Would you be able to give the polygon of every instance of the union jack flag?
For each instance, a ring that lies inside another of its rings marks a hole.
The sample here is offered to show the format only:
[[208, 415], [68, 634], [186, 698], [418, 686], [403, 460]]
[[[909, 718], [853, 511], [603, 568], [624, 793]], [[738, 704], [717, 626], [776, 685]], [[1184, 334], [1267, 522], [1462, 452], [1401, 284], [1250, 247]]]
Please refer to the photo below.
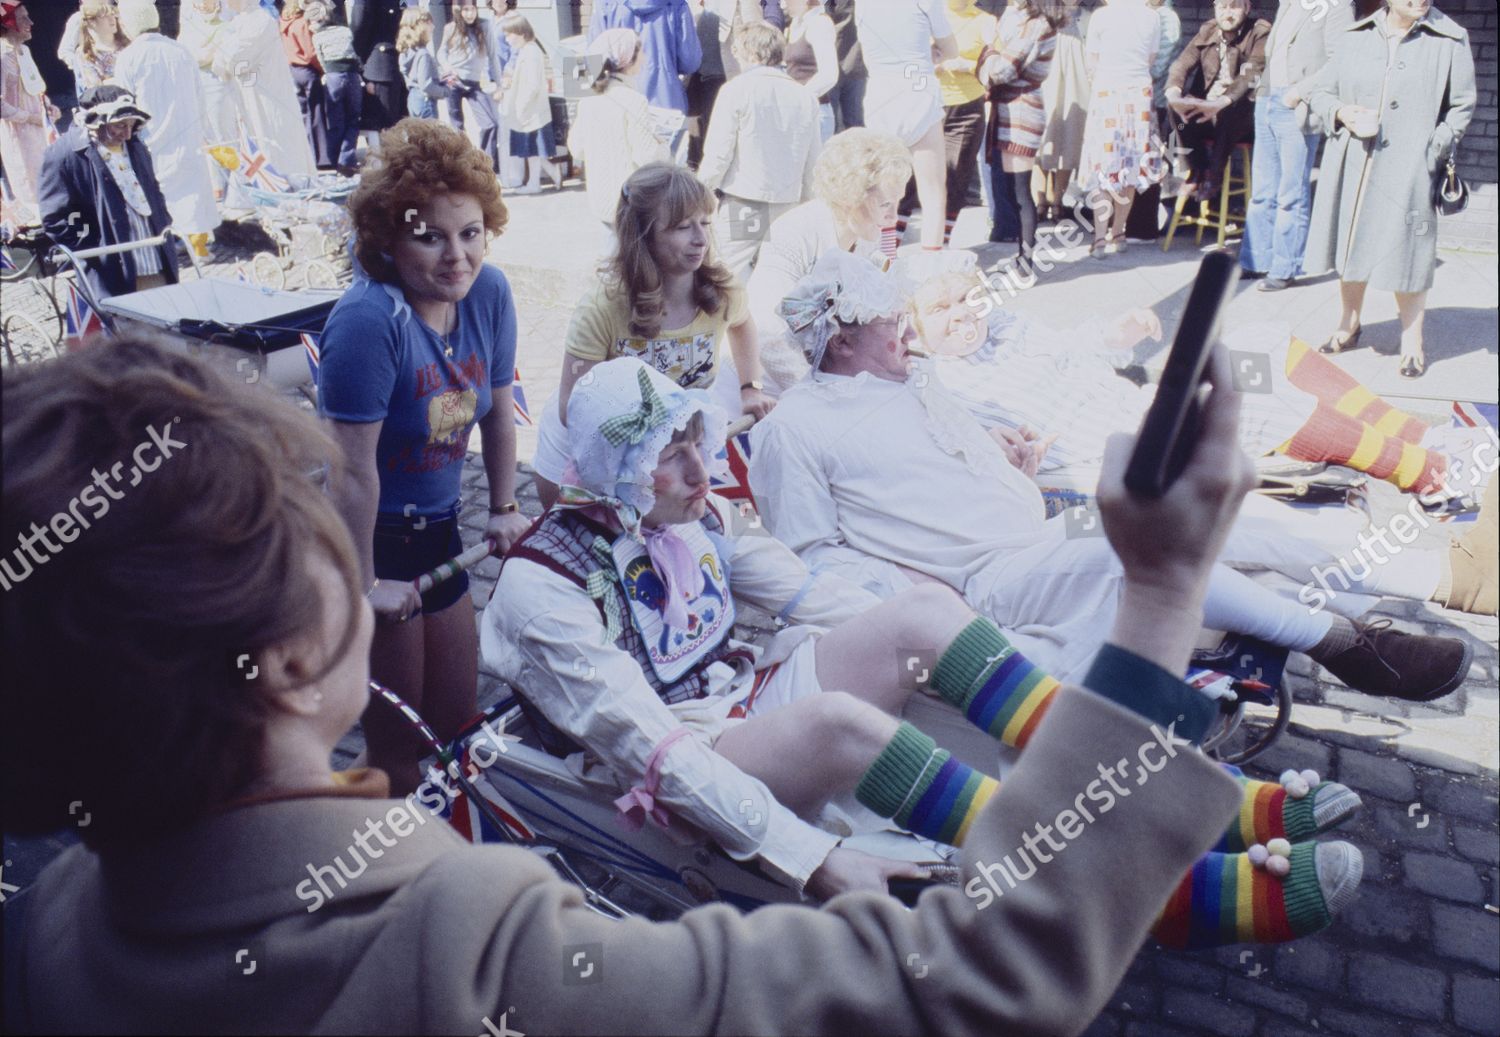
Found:
[[313, 381], [317, 383], [321, 357], [317, 337], [307, 333], [301, 333], [300, 340], [305, 352], [307, 361]]
[[517, 367], [514, 372], [512, 387], [515, 415], [515, 424], [520, 427], [528, 427], [533, 425], [525, 395], [519, 370]]
[[727, 440], [725, 447], [728, 471], [723, 480], [715, 479], [712, 483], [715, 493], [728, 500], [754, 503], [748, 472], [748, 462], [751, 455], [749, 432], [744, 432]]
[[287, 192], [291, 190], [291, 182], [270, 165], [268, 157], [250, 136], [245, 128], [241, 127], [239, 141], [240, 165], [239, 171], [251, 185], [268, 192]]
[[70, 281], [68, 285], [68, 298], [64, 318], [65, 327], [63, 341], [71, 347], [81, 345], [95, 335], [105, 331], [105, 326], [100, 316], [87, 302], [75, 283]]

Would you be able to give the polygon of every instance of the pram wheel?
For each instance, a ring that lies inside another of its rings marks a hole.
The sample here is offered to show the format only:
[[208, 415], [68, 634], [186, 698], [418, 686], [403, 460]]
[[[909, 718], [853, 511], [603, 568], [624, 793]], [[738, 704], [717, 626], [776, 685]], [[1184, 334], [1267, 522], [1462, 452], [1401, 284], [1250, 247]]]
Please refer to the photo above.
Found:
[[1289, 726], [1292, 704], [1291, 694], [1282, 680], [1273, 688], [1264, 686], [1241, 689], [1240, 685], [1253, 682], [1236, 682], [1237, 701], [1221, 701], [1220, 725], [1204, 739], [1202, 746], [1209, 755], [1222, 762], [1236, 765], [1248, 762], [1267, 750]]
[[338, 275], [332, 264], [324, 260], [317, 259], [309, 261], [306, 265], [305, 272], [306, 286], [311, 289], [336, 289], [340, 287]]
[[279, 290], [285, 287], [285, 273], [279, 258], [268, 252], [260, 252], [253, 257], [250, 264], [250, 272], [255, 284]]

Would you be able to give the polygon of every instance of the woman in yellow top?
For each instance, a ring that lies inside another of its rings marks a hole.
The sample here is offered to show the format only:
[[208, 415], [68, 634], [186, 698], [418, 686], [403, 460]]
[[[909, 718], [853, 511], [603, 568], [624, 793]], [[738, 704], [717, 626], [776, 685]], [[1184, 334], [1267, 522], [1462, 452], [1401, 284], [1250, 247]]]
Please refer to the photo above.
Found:
[[975, 0], [946, 0], [948, 17], [958, 49], [958, 56], [936, 65], [944, 107], [944, 132], [948, 182], [944, 242], [947, 246], [958, 215], [965, 205], [976, 174], [979, 148], [983, 138], [986, 91], [974, 73], [984, 45], [994, 34], [997, 18], [976, 6]]
[[[762, 389], [759, 347], [744, 288], [712, 253], [711, 229], [716, 203], [713, 193], [689, 170], [659, 161], [639, 168], [624, 183], [614, 223], [617, 247], [601, 269], [601, 283], [586, 294], [575, 311], [566, 336], [566, 356], [558, 393], [544, 407], [533, 464], [540, 498], [546, 508], [556, 500], [559, 486], [568, 479], [569, 449], [565, 425], [567, 402], [574, 387], [596, 363], [622, 356], [635, 356], [685, 388], [721, 387], [714, 395], [732, 418], [743, 412], [759, 420], [775, 405]], [[732, 359], [720, 374], [722, 343], [727, 335]]]

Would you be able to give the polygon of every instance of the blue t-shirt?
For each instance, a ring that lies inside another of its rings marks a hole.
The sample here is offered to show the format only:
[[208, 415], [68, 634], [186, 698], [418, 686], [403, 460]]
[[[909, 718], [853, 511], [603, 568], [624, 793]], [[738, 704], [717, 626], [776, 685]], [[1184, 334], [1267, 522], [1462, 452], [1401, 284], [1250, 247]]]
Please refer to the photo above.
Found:
[[501, 270], [485, 264], [467, 296], [458, 305], [457, 323], [449, 339], [453, 354], [450, 359], [439, 336], [410, 309], [399, 288], [361, 277], [334, 306], [321, 337], [318, 383], [320, 410], [325, 417], [352, 423], [383, 422], [376, 455], [380, 481], [379, 508], [380, 513], [436, 516], [454, 507], [459, 499], [463, 463], [472, 429], [492, 408], [491, 390], [511, 385], [514, 376], [517, 324], [511, 289]]

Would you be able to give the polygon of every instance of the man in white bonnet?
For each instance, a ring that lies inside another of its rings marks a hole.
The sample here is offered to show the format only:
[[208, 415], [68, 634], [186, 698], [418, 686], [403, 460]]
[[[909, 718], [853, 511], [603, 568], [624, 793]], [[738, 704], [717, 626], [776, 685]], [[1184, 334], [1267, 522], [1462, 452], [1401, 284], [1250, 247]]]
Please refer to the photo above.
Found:
[[[729, 529], [727, 506], [708, 492], [724, 432], [723, 415], [703, 392], [682, 389], [633, 357], [598, 364], [578, 385], [568, 407], [572, 464], [557, 504], [510, 551], [480, 627], [483, 658], [556, 728], [583, 747], [568, 763], [582, 778], [609, 786], [628, 824], [688, 825], [726, 850], [820, 900], [845, 891], [884, 891], [890, 877], [923, 875], [916, 865], [854, 852], [816, 823], [826, 803], [840, 795], [918, 835], [955, 846], [964, 844], [984, 806], [1000, 790], [996, 779], [958, 760], [900, 715], [919, 682], [979, 730], [954, 722], [987, 749], [1026, 746], [1054, 705], [1072, 695], [1012, 648], [991, 621], [978, 617], [949, 589], [929, 583], [882, 603], [835, 575], [813, 576], [783, 545], [771, 537]], [[1149, 684], [1141, 710], [1190, 738], [1199, 737], [1216, 714], [1215, 706], [1183, 682], [1130, 653], [1126, 645], [1102, 652], [1087, 686], [1131, 709]], [[1299, 860], [1300, 885], [1317, 891], [1316, 908], [1298, 933], [1320, 926], [1357, 884], [1357, 852], [1345, 844], [1324, 844]], [[790, 623], [761, 651], [733, 639], [736, 604], [751, 603]], [[967, 896], [988, 903], [993, 897], [978, 879], [965, 886]], [[921, 676], [900, 665], [902, 654], [926, 661]], [[1328, 783], [1318, 790], [1347, 804], [1349, 791]], [[1035, 882], [1059, 881], [1042, 868]]]
[[[783, 394], [777, 409], [751, 431], [750, 484], [766, 527], [817, 573], [839, 574], [884, 598], [916, 585], [937, 581], [960, 592], [979, 614], [994, 620], [1036, 664], [1064, 680], [1080, 678], [1106, 636], [1120, 601], [1124, 571], [1095, 519], [1089, 529], [1066, 514], [1047, 520], [1030, 446], [1007, 428], [987, 431], [941, 383], [929, 360], [916, 356], [900, 281], [847, 254], [831, 250], [782, 303], [782, 314], [813, 368], [808, 377]], [[1206, 625], [1307, 653], [1356, 690], [1413, 700], [1430, 700], [1455, 690], [1467, 675], [1470, 649], [1459, 639], [1416, 635], [1370, 627], [1284, 598], [1222, 563], [1214, 568], [1205, 605]], [[1273, 570], [1306, 582], [1312, 566], [1337, 562], [1328, 547], [1294, 538], [1274, 524], [1241, 518], [1221, 557], [1228, 562]], [[1364, 592], [1404, 593], [1372, 566]]]

